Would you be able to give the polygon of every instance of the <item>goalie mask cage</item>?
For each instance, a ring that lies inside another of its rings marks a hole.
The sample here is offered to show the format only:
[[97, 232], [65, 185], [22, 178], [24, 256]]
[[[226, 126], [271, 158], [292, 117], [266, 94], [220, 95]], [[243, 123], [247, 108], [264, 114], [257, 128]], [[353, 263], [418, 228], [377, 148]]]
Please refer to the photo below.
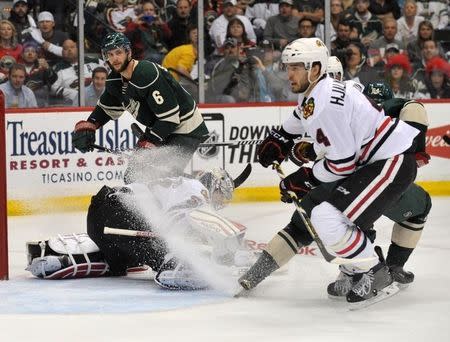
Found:
[[8, 252], [7, 217], [7, 190], [6, 175], [7, 171], [6, 166], [6, 131], [5, 108], [4, 94], [0, 90], [0, 125], [1, 129], [0, 140], [0, 169], [1, 167], [0, 176], [0, 280], [8, 280]]

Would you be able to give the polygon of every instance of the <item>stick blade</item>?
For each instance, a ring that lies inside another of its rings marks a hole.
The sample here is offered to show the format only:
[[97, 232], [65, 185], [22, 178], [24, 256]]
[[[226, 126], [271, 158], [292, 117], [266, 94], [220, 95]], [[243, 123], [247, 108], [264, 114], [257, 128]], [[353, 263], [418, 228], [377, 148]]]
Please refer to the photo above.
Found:
[[240, 175], [236, 177], [237, 178], [233, 180], [234, 186], [236, 188], [237, 188], [245, 182], [249, 176], [252, 170], [252, 167], [250, 163], [249, 163], [241, 173]]

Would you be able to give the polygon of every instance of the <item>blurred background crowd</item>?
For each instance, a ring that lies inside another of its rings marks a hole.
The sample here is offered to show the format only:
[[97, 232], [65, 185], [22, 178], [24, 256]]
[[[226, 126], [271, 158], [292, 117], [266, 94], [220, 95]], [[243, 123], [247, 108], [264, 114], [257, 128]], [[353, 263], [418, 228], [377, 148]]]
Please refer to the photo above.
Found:
[[[207, 0], [204, 3], [204, 42], [205, 102], [215, 103], [264, 102], [296, 101], [296, 95], [291, 94], [286, 73], [280, 62], [281, 51], [289, 42], [302, 37], [317, 37], [324, 39], [325, 1], [330, 1], [331, 35], [331, 55], [337, 56], [343, 64], [344, 80], [355, 80], [365, 85], [369, 82], [383, 80], [391, 86], [396, 97], [409, 98], [450, 98], [450, 51], [449, 0]], [[77, 24], [77, 0], [15, 0], [0, 2], [0, 88], [6, 95], [7, 107], [79, 106], [79, 82]], [[177, 80], [198, 99], [198, 47], [197, 0], [85, 0], [84, 5], [84, 68], [85, 105], [94, 106], [104, 89], [109, 68], [100, 57], [101, 41], [108, 32], [115, 31], [126, 33], [132, 43], [134, 57], [159, 63], [171, 71]]]

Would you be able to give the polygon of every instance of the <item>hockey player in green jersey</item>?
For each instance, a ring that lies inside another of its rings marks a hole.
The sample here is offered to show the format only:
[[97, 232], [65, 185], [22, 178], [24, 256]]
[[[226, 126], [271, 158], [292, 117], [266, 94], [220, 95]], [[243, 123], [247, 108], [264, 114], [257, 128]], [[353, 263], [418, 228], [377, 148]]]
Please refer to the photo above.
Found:
[[182, 171], [201, 142], [205, 140], [208, 133], [207, 128], [193, 98], [171, 75], [168, 71], [158, 64], [143, 60], [139, 61], [132, 58], [130, 41], [124, 34], [115, 32], [107, 35], [102, 44], [102, 55], [112, 70], [107, 79], [105, 91], [100, 98], [94, 110], [86, 120], [77, 123], [72, 134], [72, 142], [74, 147], [84, 153], [92, 150], [95, 142], [95, 131], [109, 121], [118, 119], [123, 114], [128, 112], [140, 123], [146, 126], [145, 132], [139, 139], [137, 144], [139, 148], [150, 149], [161, 146], [174, 146], [177, 150], [179, 157], [175, 163], [177, 171]]

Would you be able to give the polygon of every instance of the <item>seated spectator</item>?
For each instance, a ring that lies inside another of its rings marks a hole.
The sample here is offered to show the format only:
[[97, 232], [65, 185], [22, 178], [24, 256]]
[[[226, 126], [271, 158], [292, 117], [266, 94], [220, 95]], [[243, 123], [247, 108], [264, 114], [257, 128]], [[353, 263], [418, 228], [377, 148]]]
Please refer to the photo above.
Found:
[[317, 24], [322, 22], [324, 18], [324, 5], [322, 0], [295, 0], [293, 10], [293, 15], [300, 19], [304, 18], [308, 18], [312, 20]]
[[414, 86], [410, 78], [412, 71], [412, 67], [406, 55], [402, 54], [399, 54], [392, 57], [387, 61], [385, 69], [385, 78], [386, 82], [391, 88], [394, 94], [394, 97], [400, 98], [411, 99], [415, 98], [417, 90]]
[[267, 21], [267, 23], [263, 34], [264, 40], [267, 40], [274, 45], [275, 49], [281, 50], [290, 42], [297, 39], [298, 29], [298, 22], [300, 18], [296, 16], [293, 16], [293, 0], [280, 0], [279, 5], [279, 14], [271, 17]]
[[256, 45], [255, 42], [251, 41], [247, 36], [243, 22], [238, 18], [232, 18], [228, 23], [226, 38], [235, 38], [238, 42], [238, 44], [242, 47], [252, 47]]
[[377, 16], [372, 14], [369, 10], [369, 0], [356, 0], [354, 7], [353, 16], [349, 20], [353, 25], [357, 27], [361, 34], [360, 38], [362, 43], [367, 47], [382, 35], [382, 22]]
[[139, 60], [146, 59], [161, 64], [163, 58], [168, 51], [167, 42], [171, 36], [171, 32], [167, 24], [163, 22], [155, 11], [155, 6], [153, 2], [149, 0], [146, 0], [142, 5], [142, 12], [135, 20], [130, 22], [126, 25], [126, 29], [125, 33], [129, 38], [132, 44], [133, 56]]
[[210, 102], [224, 103], [225, 102], [231, 103], [251, 101], [254, 88], [254, 84], [251, 76], [253, 66], [245, 57], [236, 39], [232, 38], [228, 38], [223, 45], [224, 57], [217, 62], [212, 71], [208, 85], [208, 97]]
[[14, 64], [9, 71], [9, 80], [6, 82], [0, 85], [0, 89], [3, 93], [5, 98], [5, 104], [6, 108], [26, 108], [37, 107], [37, 104], [35, 96], [32, 90], [25, 86], [24, 83], [26, 75], [26, 71], [24, 66], [20, 64]]
[[369, 49], [385, 49], [386, 45], [390, 44], [394, 44], [402, 51], [406, 48], [403, 42], [396, 39], [397, 29], [397, 21], [393, 19], [386, 19], [383, 23], [383, 35], [377, 39], [369, 45]]
[[399, 19], [401, 15], [401, 11], [399, 6], [397, 0], [370, 0], [370, 4], [369, 9], [370, 12], [375, 15], [383, 21], [387, 19], [395, 19], [395, 20]]
[[362, 43], [356, 42], [351, 42], [347, 47], [346, 53], [344, 59], [344, 80], [352, 80], [356, 82], [360, 83], [364, 85], [368, 84], [372, 80], [377, 78], [377, 75], [370, 69], [366, 63], [366, 59], [364, 47]]
[[23, 43], [24, 41], [22, 36], [22, 32], [30, 27], [36, 27], [35, 19], [34, 21], [32, 14], [29, 13], [30, 11], [27, 0], [14, 0], [12, 9], [10, 13], [9, 21], [15, 26], [17, 34], [17, 38], [19, 43]]
[[345, 19], [341, 19], [338, 25], [337, 35], [335, 40], [331, 41], [331, 55], [337, 56], [340, 60], [344, 60], [345, 56], [346, 49], [350, 42], [351, 24], [349, 20]]
[[0, 20], [0, 58], [6, 55], [11, 56], [17, 61], [22, 53], [22, 45], [18, 43], [16, 30], [14, 26], [10, 21], [6, 20]]
[[68, 37], [67, 33], [54, 29], [55, 25], [54, 18], [51, 12], [43, 11], [38, 16], [38, 29], [30, 26], [29, 30], [30, 38], [25, 38], [26, 41], [35, 41], [41, 47], [44, 52], [44, 58], [46, 59], [50, 66], [54, 66], [58, 62], [62, 60], [62, 44]]
[[67, 17], [71, 10], [73, 10], [76, 5], [71, 4], [71, 1], [57, 0], [38, 0], [40, 1], [33, 0], [29, 0], [33, 3], [39, 2], [39, 12], [47, 11], [53, 14], [55, 19], [55, 28], [59, 30], [65, 31], [65, 25], [68, 18]]
[[403, 16], [397, 20], [398, 31], [396, 35], [396, 39], [403, 42], [405, 46], [410, 42], [416, 39], [419, 25], [425, 18], [417, 15], [417, 6], [415, 0], [406, 0], [404, 4], [403, 11]]
[[[51, 87], [51, 95], [55, 96], [57, 104], [73, 106], [78, 106], [78, 91], [79, 87], [78, 76], [79, 72], [78, 61], [78, 50], [77, 43], [71, 39], [67, 39], [63, 44], [63, 53], [62, 51], [63, 61], [55, 65], [54, 69], [57, 74], [57, 79]], [[102, 60], [88, 57], [84, 57], [84, 69], [85, 85], [90, 85], [92, 73], [94, 69], [104, 64]]]
[[428, 20], [432, 23], [433, 27], [439, 30], [445, 29], [449, 23], [448, 8], [448, 1], [436, 0], [417, 0], [417, 11], [418, 15], [423, 17]]
[[196, 17], [197, 13], [192, 13], [192, 6], [189, 0], [178, 0], [176, 3], [176, 10], [172, 18], [168, 23], [168, 26], [171, 32], [171, 39], [167, 42], [169, 51], [180, 45], [189, 44], [189, 40], [188, 27], [192, 26], [196, 26]]
[[236, 14], [238, 15], [242, 15], [244, 16], [246, 12], [246, 10], [249, 6], [250, 1], [253, 1], [251, 0], [237, 0], [236, 3], [237, 10]]
[[450, 76], [450, 64], [446, 61], [440, 57], [432, 57], [428, 62], [426, 66], [426, 70], [425, 83], [427, 87], [428, 94], [424, 94], [423, 98], [427, 98], [427, 95], [435, 99], [450, 98], [450, 86], [449, 82]]
[[85, 88], [85, 106], [96, 106], [98, 101], [100, 97], [103, 93], [105, 89], [106, 79], [108, 75], [107, 69], [103, 67], [96, 67], [92, 72], [92, 83]]
[[173, 49], [167, 53], [162, 62], [162, 66], [169, 70], [176, 80], [180, 81], [181, 75], [188, 79], [192, 79], [190, 73], [197, 58], [197, 51], [198, 29], [194, 26], [190, 26], [189, 30], [188, 30], [190, 38], [190, 43], [179, 46]]
[[279, 14], [279, 5], [271, 0], [265, 0], [265, 1], [254, 3], [246, 8], [245, 15], [251, 22], [258, 40], [258, 41], [263, 39], [263, 34], [269, 17], [274, 16]]
[[241, 20], [242, 23], [244, 24], [248, 39], [256, 43], [256, 36], [254, 31], [252, 25], [247, 17], [240, 15], [236, 15], [237, 10], [236, 5], [236, 0], [224, 0], [222, 8], [223, 13], [218, 17], [214, 20], [209, 31], [209, 34], [216, 47], [217, 48], [221, 48], [224, 44], [226, 37], [228, 25], [228, 22], [235, 17]]
[[315, 37], [316, 27], [316, 26], [315, 22], [310, 19], [306, 18], [303, 18], [299, 20], [298, 25], [298, 38], [311, 38]]
[[128, 0], [113, 0], [113, 5], [106, 9], [106, 16], [108, 24], [117, 32], [125, 32], [126, 26], [127, 23], [135, 20], [137, 16], [135, 10], [135, 5], [128, 5]]
[[21, 62], [25, 67], [26, 72], [25, 85], [31, 89], [35, 95], [39, 107], [47, 107], [49, 104], [49, 98], [50, 88], [57, 78], [56, 72], [52, 69], [44, 58], [38, 58], [38, 52], [39, 48], [35, 42], [24, 43], [24, 46], [21, 58]]
[[0, 59], [0, 83], [4, 83], [4, 82], [8, 81], [9, 73], [10, 68], [15, 64], [16, 64], [16, 60], [11, 56], [6, 55], [1, 58]]

